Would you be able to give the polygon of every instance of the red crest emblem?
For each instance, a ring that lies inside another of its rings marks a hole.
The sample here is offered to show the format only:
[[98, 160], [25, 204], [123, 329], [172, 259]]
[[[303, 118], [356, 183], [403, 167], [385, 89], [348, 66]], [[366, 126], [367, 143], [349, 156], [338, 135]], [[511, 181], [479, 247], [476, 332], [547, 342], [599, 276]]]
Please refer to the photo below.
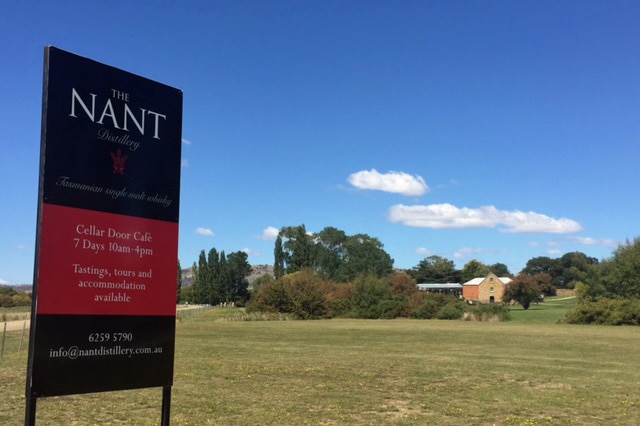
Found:
[[127, 154], [123, 156], [121, 151], [119, 148], [116, 153], [109, 153], [113, 161], [113, 174], [120, 175], [125, 175], [125, 163], [128, 157]]

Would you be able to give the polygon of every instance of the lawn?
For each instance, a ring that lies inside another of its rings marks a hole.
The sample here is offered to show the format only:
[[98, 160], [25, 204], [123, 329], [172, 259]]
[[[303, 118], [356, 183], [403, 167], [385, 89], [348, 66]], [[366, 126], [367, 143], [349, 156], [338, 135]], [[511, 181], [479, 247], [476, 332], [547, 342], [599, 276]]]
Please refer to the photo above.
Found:
[[[514, 320], [508, 323], [448, 321], [390, 320], [258, 321], [233, 321], [229, 311], [215, 309], [180, 321], [177, 328], [172, 417], [172, 425], [344, 425], [390, 424], [395, 425], [616, 425], [640, 424], [640, 358], [637, 354], [638, 328], [625, 327], [583, 326], [556, 324], [554, 301], [527, 310], [514, 310]], [[160, 388], [41, 399], [38, 403], [38, 425], [159, 425], [161, 394]], [[12, 353], [0, 361], [0, 424], [21, 424], [24, 414], [24, 384], [26, 357], [24, 353]]]
[[542, 324], [551, 324], [560, 322], [565, 316], [566, 312], [577, 304], [577, 298], [573, 297], [548, 297], [544, 303], [536, 304], [531, 304], [528, 310], [524, 310], [519, 304], [510, 308], [511, 314], [511, 321], [515, 323]]

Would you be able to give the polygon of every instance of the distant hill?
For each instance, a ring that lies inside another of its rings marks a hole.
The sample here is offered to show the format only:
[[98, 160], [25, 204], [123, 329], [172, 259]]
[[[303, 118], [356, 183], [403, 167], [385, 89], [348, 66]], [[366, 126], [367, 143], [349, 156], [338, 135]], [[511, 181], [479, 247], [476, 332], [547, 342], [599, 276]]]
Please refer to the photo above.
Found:
[[[266, 274], [274, 275], [273, 269], [273, 265], [252, 265], [252, 271], [247, 277], [249, 284]], [[193, 273], [192, 268], [182, 269], [182, 287], [190, 287], [193, 283]]]
[[8, 287], [13, 289], [13, 290], [26, 292], [28, 293], [32, 292], [32, 285], [30, 284], [20, 284], [18, 285], [0, 285], [0, 287]]
[[257, 279], [267, 274], [274, 276], [274, 269], [272, 265], [253, 265], [251, 274], [247, 278], [250, 284]]

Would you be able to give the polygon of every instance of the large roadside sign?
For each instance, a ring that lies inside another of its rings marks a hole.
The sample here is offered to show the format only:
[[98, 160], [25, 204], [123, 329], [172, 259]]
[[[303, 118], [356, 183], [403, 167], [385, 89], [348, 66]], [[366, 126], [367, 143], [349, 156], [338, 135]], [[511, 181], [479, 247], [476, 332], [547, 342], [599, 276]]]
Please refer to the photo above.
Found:
[[27, 398], [150, 387], [172, 386], [174, 357], [182, 111], [182, 91], [53, 47], [46, 47], [45, 52], [43, 111], [33, 312], [27, 383]]

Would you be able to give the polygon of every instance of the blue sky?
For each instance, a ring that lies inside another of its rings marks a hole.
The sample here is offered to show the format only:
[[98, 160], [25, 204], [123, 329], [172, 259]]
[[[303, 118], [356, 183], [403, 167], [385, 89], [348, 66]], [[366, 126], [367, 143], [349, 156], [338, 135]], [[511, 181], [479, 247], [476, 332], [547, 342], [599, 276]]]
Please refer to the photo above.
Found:
[[184, 90], [184, 104], [179, 258], [183, 267], [191, 266], [201, 250], [248, 251], [251, 264], [272, 264], [275, 229], [303, 224], [313, 233], [329, 226], [378, 238], [399, 268], [411, 268], [431, 254], [450, 258], [460, 268], [473, 258], [488, 264], [502, 262], [517, 274], [530, 258], [580, 251], [600, 259], [609, 257], [618, 244], [637, 237], [640, 200], [637, 194], [640, 124], [640, 3], [631, 1], [232, 1], [173, 2], [156, 0], [131, 2], [83, 1], [39, 2], [4, 1], [0, 7], [0, 110], [3, 154], [0, 158], [0, 283], [30, 283], [33, 276], [42, 90], [43, 47], [51, 45]]

